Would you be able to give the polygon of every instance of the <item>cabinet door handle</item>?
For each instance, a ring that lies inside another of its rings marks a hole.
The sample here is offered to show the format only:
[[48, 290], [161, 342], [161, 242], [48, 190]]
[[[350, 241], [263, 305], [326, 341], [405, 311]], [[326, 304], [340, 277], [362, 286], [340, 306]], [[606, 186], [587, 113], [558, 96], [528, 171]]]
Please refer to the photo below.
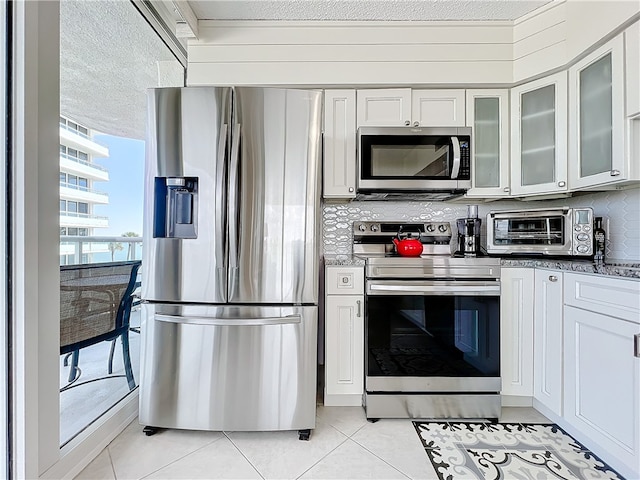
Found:
[[348, 193], [353, 193], [354, 191], [354, 187], [349, 187], [348, 191], [350, 192]]
[[506, 187], [502, 190], [504, 190], [504, 192], [509, 193], [510, 191], [510, 187]]
[[415, 121], [413, 124], [414, 127], [418, 127], [420, 125], [418, 121]]
[[564, 187], [566, 186], [566, 182], [564, 181], [560, 181], [557, 183], [558, 187]]
[[615, 170], [611, 170], [610, 175], [611, 176], [618, 176], [622, 173], [618, 170], [614, 169]]
[[640, 358], [640, 334], [636, 334], [634, 337], [634, 356]]
[[549, 281], [553, 282], [557, 282], [558, 278], [558, 277], [554, 275], [551, 275], [548, 277]]
[[361, 317], [361, 302], [359, 299], [357, 302], [356, 300], [357, 307], [357, 311], [356, 315], [357, 317]]

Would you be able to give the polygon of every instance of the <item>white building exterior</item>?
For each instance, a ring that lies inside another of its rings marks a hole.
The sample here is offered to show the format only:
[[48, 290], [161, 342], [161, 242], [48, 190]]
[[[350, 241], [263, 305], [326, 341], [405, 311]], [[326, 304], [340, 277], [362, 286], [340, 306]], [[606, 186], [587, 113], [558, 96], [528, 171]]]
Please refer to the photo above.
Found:
[[92, 161], [97, 157], [109, 157], [109, 149], [93, 140], [94, 132], [72, 120], [61, 116], [60, 123], [60, 264], [83, 263], [91, 263], [93, 253], [101, 253], [109, 251], [106, 243], [90, 243], [74, 241], [65, 241], [65, 237], [92, 236], [96, 234], [95, 229], [108, 227], [108, 217], [94, 214], [94, 206], [108, 204], [109, 200], [108, 195], [99, 189], [99, 182], [109, 182], [108, 170]]

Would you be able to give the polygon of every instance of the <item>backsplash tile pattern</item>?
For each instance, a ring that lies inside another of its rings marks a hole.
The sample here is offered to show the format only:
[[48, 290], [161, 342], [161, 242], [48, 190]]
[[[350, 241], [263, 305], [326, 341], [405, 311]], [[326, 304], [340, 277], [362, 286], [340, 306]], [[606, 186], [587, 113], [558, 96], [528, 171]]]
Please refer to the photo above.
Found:
[[[640, 261], [640, 187], [627, 190], [581, 194], [569, 198], [528, 202], [512, 200], [502, 200], [478, 205], [479, 218], [485, 219], [488, 212], [492, 210], [543, 208], [554, 206], [562, 206], [577, 207], [582, 206], [593, 207], [595, 215], [604, 217], [604, 225], [608, 235], [606, 257], [611, 260]], [[455, 219], [466, 217], [467, 207], [465, 202], [427, 202], [367, 201], [342, 204], [328, 203], [323, 204], [323, 254], [352, 254], [352, 225], [354, 221], [451, 221], [455, 233]]]

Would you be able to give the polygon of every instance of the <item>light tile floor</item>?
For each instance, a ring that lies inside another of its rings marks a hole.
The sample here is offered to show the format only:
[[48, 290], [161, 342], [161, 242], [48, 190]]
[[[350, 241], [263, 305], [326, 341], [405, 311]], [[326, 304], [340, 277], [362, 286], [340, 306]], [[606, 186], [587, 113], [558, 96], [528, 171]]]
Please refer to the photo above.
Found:
[[[316, 427], [309, 441], [300, 441], [296, 431], [278, 432], [205, 432], [173, 430], [162, 430], [153, 436], [147, 438], [136, 420], [131, 424], [85, 469], [75, 478], [83, 479], [290, 479], [437, 479], [436, 475], [411, 421], [407, 419], [390, 420], [383, 419], [375, 423], [368, 423], [361, 407], [330, 407], [318, 406]], [[550, 423], [545, 417], [531, 408], [503, 408], [500, 422]]]

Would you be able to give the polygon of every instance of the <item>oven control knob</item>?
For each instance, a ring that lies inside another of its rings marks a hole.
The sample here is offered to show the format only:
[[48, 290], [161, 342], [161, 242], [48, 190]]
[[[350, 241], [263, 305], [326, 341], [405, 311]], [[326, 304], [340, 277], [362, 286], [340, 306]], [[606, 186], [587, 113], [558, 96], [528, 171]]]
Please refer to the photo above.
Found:
[[446, 232], [447, 230], [447, 226], [445, 225], [439, 225], [438, 228], [439, 232]]
[[575, 231], [579, 231], [581, 230], [581, 226], [579, 225], [577, 225], [574, 227]]
[[588, 240], [589, 236], [585, 233], [580, 233], [576, 235], [577, 240], [580, 241], [584, 241]]
[[358, 227], [359, 231], [363, 232], [366, 231], [366, 226], [364, 224], [360, 224]]
[[430, 224], [427, 224], [426, 226], [426, 230], [429, 232], [434, 232], [435, 230], [435, 229], [434, 225]]
[[379, 226], [376, 224], [372, 224], [374, 225], [371, 225], [370, 229], [372, 232], [376, 232], [379, 231]]
[[585, 245], [578, 245], [577, 247], [577, 251], [580, 253], [587, 253], [588, 251], [588, 247]]

